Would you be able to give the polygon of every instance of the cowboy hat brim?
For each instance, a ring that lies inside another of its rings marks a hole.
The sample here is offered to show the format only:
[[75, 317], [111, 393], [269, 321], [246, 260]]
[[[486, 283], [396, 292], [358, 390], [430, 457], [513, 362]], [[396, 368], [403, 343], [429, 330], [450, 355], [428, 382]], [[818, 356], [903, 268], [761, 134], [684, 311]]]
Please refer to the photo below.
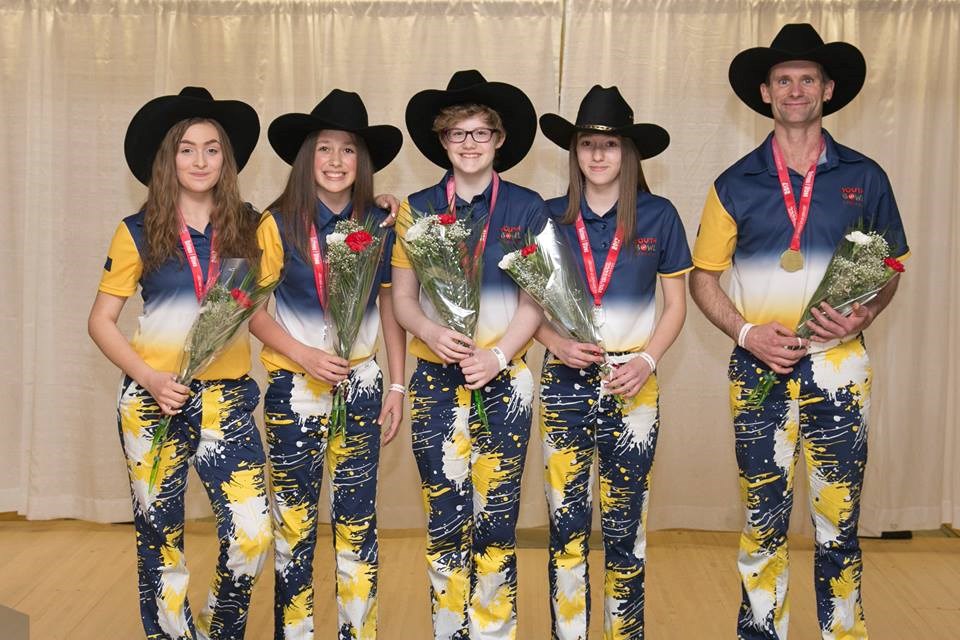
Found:
[[564, 149], [568, 149], [577, 132], [596, 133], [626, 137], [633, 141], [642, 159], [649, 159], [663, 152], [669, 145], [670, 140], [668, 132], [663, 128], [657, 125], [648, 123], [639, 123], [618, 127], [599, 127], [579, 126], [557, 115], [548, 113], [541, 116], [539, 121], [541, 130], [545, 136], [555, 144]]
[[163, 139], [172, 126], [183, 120], [193, 118], [204, 118], [215, 120], [226, 132], [233, 150], [238, 172], [245, 166], [258, 141], [260, 129], [259, 119], [254, 109], [244, 102], [233, 100], [216, 100], [188, 95], [172, 95], [155, 98], [144, 105], [133, 117], [128, 127], [124, 142], [124, 150], [127, 163], [134, 176], [145, 185], [149, 184], [155, 158]]
[[755, 47], [739, 53], [730, 64], [728, 76], [730, 84], [738, 97], [753, 110], [769, 118], [773, 117], [771, 106], [763, 101], [760, 91], [760, 85], [766, 83], [769, 70], [777, 64], [797, 60], [806, 60], [821, 64], [834, 84], [833, 97], [823, 105], [823, 116], [836, 112], [851, 102], [863, 87], [866, 75], [866, 64], [862, 53], [853, 45], [843, 42], [831, 42], [804, 52], [782, 50], [769, 47]]
[[532, 146], [536, 133], [537, 124], [536, 113], [531, 100], [518, 88], [502, 82], [484, 82], [461, 89], [445, 90], [424, 90], [414, 95], [407, 104], [405, 120], [410, 137], [423, 155], [433, 163], [445, 169], [451, 169], [450, 160], [437, 135], [432, 129], [434, 120], [441, 110], [450, 106], [473, 103], [487, 106], [496, 111], [502, 119], [506, 137], [502, 146], [498, 149], [494, 162], [494, 169], [500, 172], [510, 169], [524, 158]]
[[391, 125], [376, 125], [360, 128], [346, 126], [331, 119], [300, 113], [292, 113], [278, 116], [268, 128], [268, 140], [275, 151], [287, 164], [292, 165], [305, 139], [313, 132], [327, 129], [346, 131], [354, 134], [363, 139], [367, 147], [375, 172], [383, 169], [398, 155], [403, 143], [402, 131]]

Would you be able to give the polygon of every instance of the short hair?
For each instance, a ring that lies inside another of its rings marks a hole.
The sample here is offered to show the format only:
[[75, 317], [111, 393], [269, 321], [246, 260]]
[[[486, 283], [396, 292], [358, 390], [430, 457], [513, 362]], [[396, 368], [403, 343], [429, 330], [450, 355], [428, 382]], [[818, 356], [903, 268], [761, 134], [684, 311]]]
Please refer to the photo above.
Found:
[[442, 109], [434, 119], [432, 131], [438, 135], [458, 122], [473, 117], [478, 116], [487, 122], [490, 128], [498, 130], [504, 133], [502, 118], [497, 111], [485, 105], [469, 103], [449, 106]]

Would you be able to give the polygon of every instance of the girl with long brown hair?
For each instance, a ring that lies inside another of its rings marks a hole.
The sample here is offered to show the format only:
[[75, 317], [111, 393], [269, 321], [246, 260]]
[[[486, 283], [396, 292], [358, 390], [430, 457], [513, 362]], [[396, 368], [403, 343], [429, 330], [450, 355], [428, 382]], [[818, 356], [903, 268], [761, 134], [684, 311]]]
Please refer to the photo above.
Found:
[[[633, 113], [617, 88], [594, 86], [582, 101], [574, 124], [554, 114], [544, 114], [539, 122], [546, 137], [569, 152], [569, 186], [567, 195], [547, 201], [548, 208], [574, 253], [594, 303], [593, 317], [603, 341], [602, 348], [566, 339], [545, 322], [536, 335], [547, 348], [541, 378], [541, 427], [550, 528], [549, 574], [554, 639], [586, 638], [589, 622], [588, 542], [591, 528], [593, 465], [598, 466], [605, 563], [604, 637], [609, 640], [642, 639], [643, 631], [646, 509], [659, 419], [656, 365], [679, 334], [685, 317], [685, 273], [693, 267], [681, 220], [669, 200], [651, 194], [639, 162], [661, 153], [669, 143], [668, 132], [653, 124], [633, 124]], [[659, 319], [655, 319], [655, 291], [659, 278], [664, 305]]]
[[[139, 212], [125, 218], [115, 231], [88, 324], [90, 335], [102, 352], [124, 372], [119, 395], [118, 424], [130, 480], [137, 540], [141, 616], [147, 638], [243, 638], [252, 587], [261, 570], [272, 541], [264, 476], [265, 456], [252, 413], [260, 398], [257, 384], [249, 377], [250, 353], [246, 330], [187, 387], [176, 382], [180, 353], [207, 285], [215, 279], [221, 258], [258, 259], [255, 212], [239, 198], [237, 174], [251, 154], [259, 133], [259, 121], [252, 107], [239, 101], [214, 100], [206, 89], [187, 87], [175, 96], [164, 96], [148, 102], [132, 119], [125, 138], [125, 159], [138, 180], [149, 187], [147, 200]], [[185, 478], [192, 461], [212, 503], [220, 544], [218, 562], [205, 608], [195, 620], [186, 597], [188, 578], [183, 549]], [[116, 325], [120, 312], [139, 286], [144, 307], [136, 336], [128, 342]], [[156, 454], [151, 452], [152, 434], [164, 416], [172, 416], [167, 440]], [[156, 488], [149, 487], [154, 455], [161, 456]]]
[[[268, 137], [276, 153], [292, 167], [284, 191], [263, 215], [257, 235], [263, 249], [262, 274], [265, 282], [280, 281], [275, 290], [276, 318], [261, 310], [251, 320], [251, 330], [264, 344], [261, 359], [270, 376], [264, 407], [274, 502], [274, 529], [276, 540], [275, 639], [313, 638], [313, 562], [316, 539], [318, 501], [324, 464], [328, 467], [337, 568], [338, 638], [374, 639], [377, 631], [378, 544], [375, 507], [380, 446], [394, 438], [402, 415], [405, 334], [394, 318], [389, 264], [393, 241], [393, 230], [384, 231], [384, 252], [349, 361], [334, 355], [323, 294], [323, 239], [336, 232], [337, 222], [348, 220], [380, 226], [390, 216], [373, 203], [373, 174], [391, 162], [403, 144], [400, 130], [388, 125], [369, 125], [365, 108], [358, 94], [335, 89], [309, 113], [282, 114], [269, 125]], [[333, 435], [331, 416], [334, 386], [347, 379], [345, 428]], [[384, 400], [382, 372], [375, 359], [379, 326], [383, 332], [391, 384]]]

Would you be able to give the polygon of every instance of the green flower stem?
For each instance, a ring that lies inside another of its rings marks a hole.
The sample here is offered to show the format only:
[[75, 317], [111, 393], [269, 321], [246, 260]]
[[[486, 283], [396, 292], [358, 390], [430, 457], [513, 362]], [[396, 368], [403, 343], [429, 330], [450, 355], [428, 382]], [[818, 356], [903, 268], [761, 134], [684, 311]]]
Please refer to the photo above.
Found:
[[744, 403], [744, 407], [750, 410], [759, 410], [775, 385], [779, 382], [779, 377], [773, 372], [768, 370], [763, 373], [760, 378], [756, 387], [751, 390]]
[[153, 433], [150, 452], [154, 453], [152, 463], [148, 484], [148, 493], [154, 490], [159, 473], [160, 465], [160, 458], [162, 451], [162, 445], [166, 441], [172, 416], [165, 415], [158, 424]]
[[490, 434], [490, 429], [488, 417], [485, 409], [483, 395], [479, 389], [474, 389], [472, 392], [473, 403], [483, 429], [486, 433]]

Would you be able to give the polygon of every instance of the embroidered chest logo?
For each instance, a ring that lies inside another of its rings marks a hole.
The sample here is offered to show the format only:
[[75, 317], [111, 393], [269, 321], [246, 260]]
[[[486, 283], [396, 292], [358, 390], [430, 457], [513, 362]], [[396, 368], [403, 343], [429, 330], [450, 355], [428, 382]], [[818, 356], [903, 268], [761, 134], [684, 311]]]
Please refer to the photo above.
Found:
[[521, 226], [502, 226], [500, 230], [500, 240], [515, 240], [520, 239], [521, 235]]
[[649, 255], [650, 254], [655, 254], [657, 250], [657, 237], [639, 237], [635, 240], [637, 251], [641, 254]]
[[862, 207], [863, 205], [863, 187], [841, 187], [841, 199], [844, 204], [853, 206]]

